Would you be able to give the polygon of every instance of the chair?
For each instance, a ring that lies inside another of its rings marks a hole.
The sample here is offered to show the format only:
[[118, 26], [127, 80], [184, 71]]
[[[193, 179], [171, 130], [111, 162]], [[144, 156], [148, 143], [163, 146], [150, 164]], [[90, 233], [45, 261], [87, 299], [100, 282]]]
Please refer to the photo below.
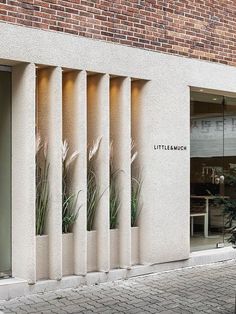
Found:
[[190, 221], [191, 223], [190, 228], [191, 236], [193, 236], [194, 232], [194, 217], [200, 217], [200, 216], [204, 217], [204, 237], [207, 237], [208, 235], [208, 214], [204, 205], [195, 204], [191, 206], [190, 215]]

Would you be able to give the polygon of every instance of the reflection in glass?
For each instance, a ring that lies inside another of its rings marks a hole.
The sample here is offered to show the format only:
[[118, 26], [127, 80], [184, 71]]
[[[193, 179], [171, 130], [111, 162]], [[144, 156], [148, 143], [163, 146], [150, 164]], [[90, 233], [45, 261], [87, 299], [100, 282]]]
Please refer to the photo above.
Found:
[[190, 205], [191, 227], [191, 250], [193, 251], [218, 247], [222, 245], [229, 236], [228, 232], [233, 225], [233, 219], [229, 219], [229, 210], [235, 202], [236, 196], [236, 180], [231, 180], [236, 173], [236, 99], [217, 95], [191, 92], [191, 161], [190, 191], [191, 195]]
[[11, 270], [11, 72], [4, 72], [0, 71], [0, 278], [5, 277], [9, 275]]

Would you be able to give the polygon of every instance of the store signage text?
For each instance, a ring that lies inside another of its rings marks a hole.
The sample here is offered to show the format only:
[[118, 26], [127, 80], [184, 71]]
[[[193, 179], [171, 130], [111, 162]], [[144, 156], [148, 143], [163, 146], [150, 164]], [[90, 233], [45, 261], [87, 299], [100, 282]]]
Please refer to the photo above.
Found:
[[187, 150], [187, 146], [181, 145], [166, 145], [163, 144], [159, 145], [154, 145], [154, 150], [162, 150], [177, 151], [185, 151]]

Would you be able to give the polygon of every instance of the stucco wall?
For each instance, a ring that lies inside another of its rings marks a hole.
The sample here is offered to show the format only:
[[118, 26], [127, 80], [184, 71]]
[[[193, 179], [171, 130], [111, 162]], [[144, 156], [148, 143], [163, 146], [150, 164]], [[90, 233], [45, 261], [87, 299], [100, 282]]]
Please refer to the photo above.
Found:
[[[2, 44], [0, 54], [1, 63], [29, 62], [33, 63], [114, 75], [119, 76], [136, 78], [147, 81], [140, 96], [141, 116], [139, 123], [139, 147], [140, 159], [143, 170], [143, 187], [142, 191], [143, 207], [140, 218], [140, 258], [142, 263], [156, 263], [184, 259], [189, 257], [189, 170], [190, 154], [189, 147], [190, 141], [189, 118], [190, 98], [189, 87], [193, 86], [205, 89], [212, 89], [236, 93], [236, 69], [233, 67], [163, 54], [117, 45], [56, 33], [24, 28], [17, 26], [0, 24]], [[158, 144], [169, 145], [187, 145], [187, 150], [182, 151], [160, 150], [154, 150], [154, 145]], [[23, 175], [20, 181], [24, 182], [25, 179]], [[29, 146], [31, 137], [27, 137]], [[24, 45], [21, 44], [24, 37]]]

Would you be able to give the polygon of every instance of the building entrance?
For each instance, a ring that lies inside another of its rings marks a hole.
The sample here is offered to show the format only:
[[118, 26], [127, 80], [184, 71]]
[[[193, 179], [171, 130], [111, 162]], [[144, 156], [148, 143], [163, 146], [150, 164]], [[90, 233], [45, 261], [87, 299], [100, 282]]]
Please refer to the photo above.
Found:
[[11, 73], [8, 68], [2, 67], [0, 65], [0, 278], [8, 277], [11, 273]]
[[229, 232], [234, 222], [232, 218], [232, 211], [236, 204], [236, 98], [230, 97], [226, 95], [220, 95], [193, 90], [191, 93], [191, 157], [190, 165], [191, 169], [190, 173], [190, 214], [191, 250], [195, 251], [225, 246], [229, 244], [227, 240], [230, 236]]

